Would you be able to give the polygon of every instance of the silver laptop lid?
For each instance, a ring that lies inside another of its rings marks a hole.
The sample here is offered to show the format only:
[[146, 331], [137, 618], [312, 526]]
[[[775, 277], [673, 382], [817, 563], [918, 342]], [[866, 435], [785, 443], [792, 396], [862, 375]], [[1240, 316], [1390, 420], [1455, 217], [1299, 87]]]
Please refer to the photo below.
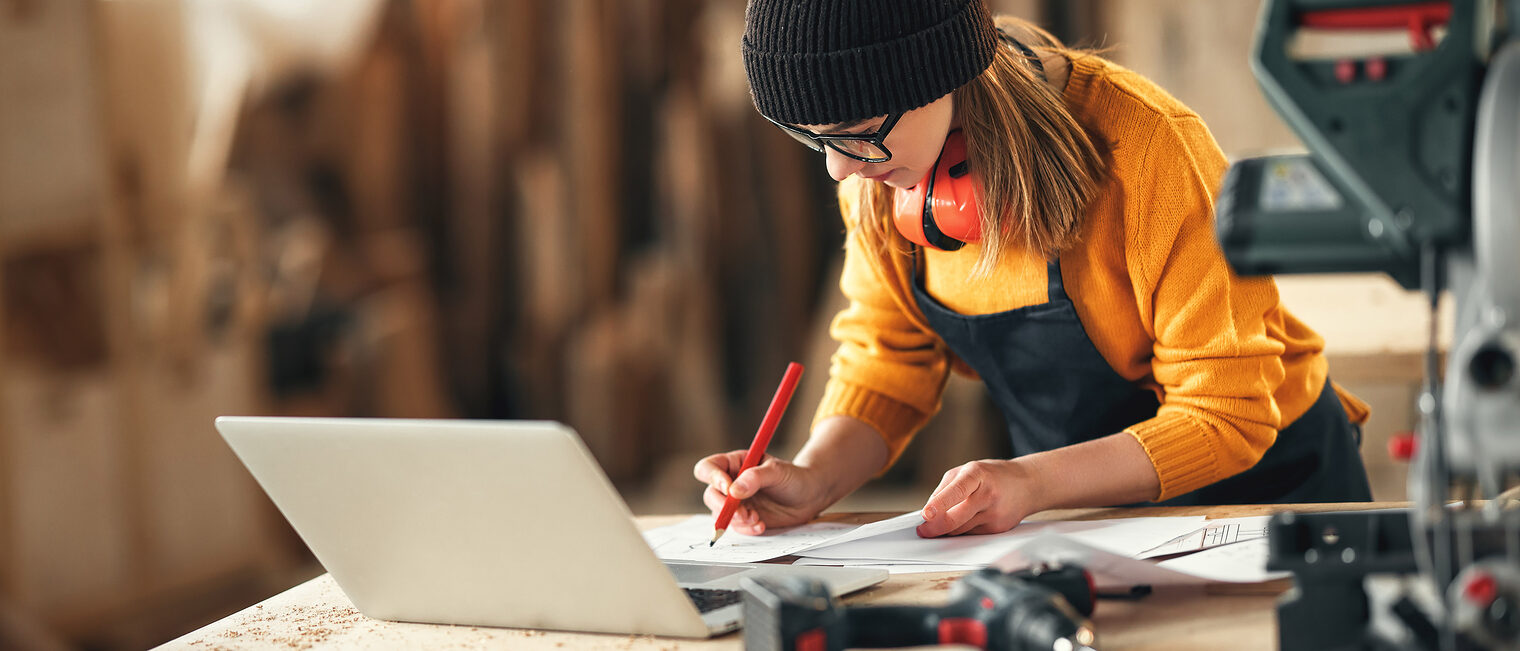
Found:
[[215, 422], [220, 433], [361, 613], [380, 619], [420, 622], [703, 637], [709, 630], [663, 564], [655, 557], [635, 527], [628, 509], [572, 430], [552, 422], [221, 417]]

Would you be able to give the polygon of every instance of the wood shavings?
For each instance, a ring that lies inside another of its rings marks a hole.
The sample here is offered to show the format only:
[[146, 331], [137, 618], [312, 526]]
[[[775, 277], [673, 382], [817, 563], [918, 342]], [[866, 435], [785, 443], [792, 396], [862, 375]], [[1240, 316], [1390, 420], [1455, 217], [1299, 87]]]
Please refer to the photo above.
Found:
[[[270, 646], [297, 649], [309, 649], [351, 629], [358, 623], [366, 618], [354, 608], [346, 606], [297, 606], [279, 615], [254, 612], [244, 616], [234, 627], [220, 632], [220, 638], [228, 640], [236, 640], [238, 646]], [[278, 626], [278, 632], [271, 624]]]

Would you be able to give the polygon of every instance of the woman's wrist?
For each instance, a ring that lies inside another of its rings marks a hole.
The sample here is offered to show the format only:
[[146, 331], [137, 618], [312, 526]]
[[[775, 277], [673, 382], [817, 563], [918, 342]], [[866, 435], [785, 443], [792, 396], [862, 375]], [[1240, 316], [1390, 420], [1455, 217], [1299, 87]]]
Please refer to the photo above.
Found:
[[1040, 463], [1040, 459], [1026, 456], [1005, 460], [1020, 493], [1022, 502], [1026, 505], [1024, 517], [1053, 508], [1057, 508], [1055, 500], [1061, 498], [1061, 487], [1063, 483], [1059, 477], [1053, 475], [1048, 464]]
[[1130, 434], [1121, 433], [1074, 445], [1034, 454], [1011, 460], [1022, 465], [1031, 482], [1031, 503], [1040, 510], [1106, 506], [1142, 502], [1153, 499], [1159, 491], [1159, 481], [1154, 468], [1144, 450]]
[[879, 472], [886, 464], [889, 452], [884, 441], [874, 428], [860, 420], [846, 416], [832, 416], [819, 421], [814, 427], [806, 444], [793, 460], [793, 464], [814, 473], [818, 479], [825, 505], [831, 505], [856, 490]]

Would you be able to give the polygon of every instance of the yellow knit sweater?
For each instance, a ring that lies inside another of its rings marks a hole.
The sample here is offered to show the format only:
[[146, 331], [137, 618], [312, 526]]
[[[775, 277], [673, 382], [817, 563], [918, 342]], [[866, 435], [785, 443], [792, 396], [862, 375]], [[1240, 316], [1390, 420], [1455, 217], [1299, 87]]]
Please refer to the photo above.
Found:
[[[1328, 377], [1321, 338], [1284, 309], [1271, 278], [1236, 278], [1223, 258], [1213, 236], [1213, 195], [1228, 163], [1199, 117], [1148, 79], [1096, 56], [1076, 58], [1064, 95], [1068, 107], [1109, 149], [1108, 178], [1086, 215], [1078, 243], [1061, 253], [1061, 274], [1086, 332], [1102, 356], [1120, 376], [1156, 391], [1162, 405], [1155, 417], [1128, 427], [1154, 464], [1161, 483], [1157, 500], [1168, 499], [1234, 475], [1254, 465], [1278, 435], [1313, 404]], [[910, 255], [869, 250], [857, 232], [853, 199], [862, 180], [852, 176], [840, 186], [841, 209], [849, 232], [841, 287], [851, 304], [834, 319], [830, 332], [841, 343], [832, 360], [830, 380], [815, 419], [844, 414], [869, 423], [884, 437], [894, 462], [920, 427], [937, 411], [949, 370], [971, 374], [927, 325], [912, 296], [913, 264]], [[1046, 265], [1039, 255], [1014, 248], [1003, 256], [991, 277], [972, 280], [969, 274], [981, 251], [975, 243], [955, 252], [927, 251], [924, 266], [926, 290], [944, 305], [963, 314], [988, 314], [1046, 302]], [[1354, 423], [1366, 421], [1367, 406], [1341, 390], [1340, 397]], [[888, 248], [907, 251], [905, 240]]]

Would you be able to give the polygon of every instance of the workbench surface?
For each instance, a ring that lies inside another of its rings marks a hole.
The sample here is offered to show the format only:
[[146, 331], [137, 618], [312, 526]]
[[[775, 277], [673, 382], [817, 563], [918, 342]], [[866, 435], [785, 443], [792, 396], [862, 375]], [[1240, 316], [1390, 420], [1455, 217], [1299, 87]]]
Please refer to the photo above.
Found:
[[[733, 633], [706, 641], [624, 635], [581, 634], [498, 628], [415, 624], [373, 620], [358, 612], [329, 575], [325, 574], [164, 645], [165, 649], [289, 648], [294, 649], [401, 648], [642, 649], [663, 651], [742, 648], [742, 633]], [[1260, 585], [1162, 589], [1138, 601], [1101, 601], [1093, 619], [1099, 635], [1099, 649], [1276, 649], [1275, 597], [1289, 586], [1289, 579]], [[961, 573], [895, 574], [884, 583], [851, 595], [845, 603], [918, 604], [940, 602]], [[1040, 513], [1034, 519], [1088, 519], [1196, 515], [1231, 517], [1267, 514], [1288, 508], [1281, 506], [1232, 506], [1224, 507], [1159, 507], [1120, 509], [1080, 509]], [[1293, 510], [1308, 511], [1401, 506], [1397, 503], [1294, 506]], [[648, 516], [639, 518], [640, 526], [646, 528], [673, 523], [688, 516]], [[893, 514], [833, 514], [823, 519], [866, 522]]]

